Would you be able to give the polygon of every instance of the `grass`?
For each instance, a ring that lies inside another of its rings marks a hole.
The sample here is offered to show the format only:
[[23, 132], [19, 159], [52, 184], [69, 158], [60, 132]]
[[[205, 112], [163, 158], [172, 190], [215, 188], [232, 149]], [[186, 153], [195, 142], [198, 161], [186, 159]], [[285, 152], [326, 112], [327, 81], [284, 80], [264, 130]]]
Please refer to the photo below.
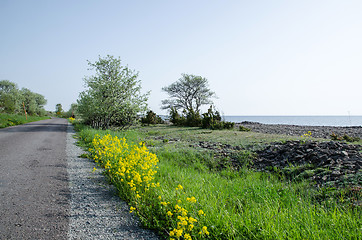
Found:
[[[129, 201], [131, 206], [135, 206], [135, 212], [139, 215], [145, 226], [158, 230], [162, 236], [169, 237], [170, 233], [177, 228], [177, 221], [166, 215], [168, 211], [175, 212], [172, 207], [177, 203], [185, 209], [189, 209], [189, 214], [195, 217], [198, 221], [197, 231], [191, 231], [179, 238], [208, 239], [359, 239], [362, 228], [361, 207], [348, 203], [342, 204], [343, 191], [336, 191], [329, 189], [316, 189], [308, 182], [303, 180], [295, 182], [291, 182], [270, 173], [256, 172], [247, 168], [246, 164], [236, 172], [227, 164], [227, 160], [215, 155], [211, 150], [194, 147], [196, 143], [202, 141], [225, 144], [242, 147], [244, 152], [240, 158], [246, 158], [253, 156], [247, 152], [261, 148], [271, 142], [293, 140], [300, 140], [300, 137], [294, 137], [235, 131], [211, 131], [195, 128], [183, 128], [168, 126], [137, 127], [124, 132], [112, 131], [99, 131], [82, 126], [77, 126], [81, 142], [84, 146], [91, 147], [91, 142], [96, 134], [103, 136], [107, 134], [120, 137], [125, 137], [130, 145], [144, 142], [151, 151], [156, 154], [159, 160], [157, 172], [154, 181], [160, 183], [160, 187], [154, 188], [152, 193], [142, 206], [136, 205], [129, 193], [121, 195], [123, 185], [119, 184], [120, 195], [125, 200]], [[199, 234], [203, 226], [207, 227], [209, 235]], [[186, 199], [191, 196], [198, 200], [195, 204], [189, 203]], [[202, 217], [197, 215], [197, 209], [202, 209], [206, 215]], [[166, 202], [171, 202], [166, 206], [160, 204], [159, 198]], [[299, 169], [291, 169], [292, 173], [298, 174]], [[178, 189], [178, 185], [183, 186], [182, 192]], [[222, 168], [219, 163], [225, 163]]]
[[26, 120], [26, 116], [24, 115], [11, 114], [1, 113], [0, 116], [0, 128], [4, 128], [6, 127], [20, 125], [26, 123], [27, 123], [41, 120], [48, 119], [50, 118], [46, 116], [43, 117], [35, 116], [28, 116]]

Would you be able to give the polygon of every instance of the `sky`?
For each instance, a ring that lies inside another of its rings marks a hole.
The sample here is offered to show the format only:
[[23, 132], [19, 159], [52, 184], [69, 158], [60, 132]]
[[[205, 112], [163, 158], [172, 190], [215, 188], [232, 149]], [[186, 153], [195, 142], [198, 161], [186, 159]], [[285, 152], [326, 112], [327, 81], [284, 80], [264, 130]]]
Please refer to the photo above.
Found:
[[213, 104], [224, 115], [362, 115], [362, 1], [306, 0], [301, 1], [261, 0], [250, 1], [242, 0], [235, 1], [194, 0], [172, 1], [152, 0], [117, 1], [101, 0], [55, 1], [0, 0], [0, 80], [9, 80], [16, 83], [20, 89], [25, 87], [44, 96], [48, 102], [45, 108], [55, 112], [55, 105], [61, 103], [65, 110], [77, 101], [80, 92], [84, 90], [84, 77], [91, 76], [95, 73], [88, 69], [87, 60], [94, 62], [101, 56], [111, 55], [121, 58], [123, 64], [139, 72], [143, 92], [151, 91], [148, 102], [149, 108], [159, 114], [167, 114], [166, 110], [161, 110], [161, 100], [169, 98], [161, 89], [178, 80], [182, 73], [198, 75], [208, 79], [209, 87], [218, 95]]

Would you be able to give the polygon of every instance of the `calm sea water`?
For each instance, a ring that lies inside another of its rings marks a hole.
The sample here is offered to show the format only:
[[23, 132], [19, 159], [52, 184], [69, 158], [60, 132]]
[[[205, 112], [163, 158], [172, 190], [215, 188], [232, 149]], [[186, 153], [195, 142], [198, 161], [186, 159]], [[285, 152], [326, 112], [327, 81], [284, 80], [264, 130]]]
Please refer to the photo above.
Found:
[[224, 116], [224, 120], [232, 122], [236, 122], [239, 123], [245, 121], [257, 122], [267, 124], [281, 124], [296, 125], [319, 126], [362, 126], [362, 116]]

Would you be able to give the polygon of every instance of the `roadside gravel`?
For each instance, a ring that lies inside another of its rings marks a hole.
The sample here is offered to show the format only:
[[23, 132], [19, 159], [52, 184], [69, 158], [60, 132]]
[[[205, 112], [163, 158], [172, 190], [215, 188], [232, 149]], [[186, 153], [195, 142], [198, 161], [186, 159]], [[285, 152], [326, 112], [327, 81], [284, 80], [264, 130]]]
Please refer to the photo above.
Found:
[[154, 240], [159, 239], [155, 233], [149, 230], [141, 228], [139, 220], [134, 215], [129, 213], [129, 206], [118, 198], [115, 188], [107, 183], [105, 178], [99, 170], [92, 172], [93, 168], [96, 167], [95, 163], [88, 159], [78, 157], [84, 152], [81, 148], [75, 145], [74, 133], [73, 126], [69, 123], [67, 133], [67, 141], [66, 148], [68, 163], [69, 187], [71, 194], [70, 206], [69, 225], [68, 239], [141, 239]]

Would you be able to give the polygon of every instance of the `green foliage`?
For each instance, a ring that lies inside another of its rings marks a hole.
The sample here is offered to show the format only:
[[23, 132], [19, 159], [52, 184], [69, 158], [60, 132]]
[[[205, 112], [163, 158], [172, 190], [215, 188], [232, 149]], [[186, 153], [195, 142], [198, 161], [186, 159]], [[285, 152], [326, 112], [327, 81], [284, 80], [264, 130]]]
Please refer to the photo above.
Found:
[[62, 117], [63, 113], [63, 109], [61, 104], [59, 103], [60, 104], [56, 104], [56, 108], [55, 112], [58, 117]]
[[157, 114], [150, 110], [149, 110], [145, 116], [141, 118], [141, 123], [144, 124], [150, 125], [151, 124], [160, 124], [164, 123], [164, 122], [161, 117], [157, 115]]
[[239, 131], [246, 132], [248, 132], [252, 130], [243, 126], [239, 126]]
[[183, 126], [185, 122], [185, 118], [181, 116], [178, 112], [176, 108], [172, 107], [170, 110], [170, 122], [174, 124], [176, 126]]
[[216, 130], [229, 129], [233, 129], [234, 127], [234, 123], [230, 122], [226, 122], [221, 120], [221, 117], [218, 111], [214, 112], [213, 113], [212, 106], [210, 106], [207, 113], [202, 114], [202, 118], [199, 113], [192, 110], [191, 109], [188, 113], [185, 109], [182, 116], [180, 115], [176, 109], [177, 108], [171, 108], [170, 115], [170, 121], [176, 126], [199, 127], [203, 127], [201, 128]]
[[48, 113], [44, 110], [44, 106], [47, 102], [45, 98], [41, 94], [35, 93], [26, 88], [19, 90], [16, 84], [11, 82], [7, 80], [2, 80], [0, 83], [0, 112], [17, 114], [20, 113], [24, 113], [24, 107], [28, 115], [33, 115], [44, 116]]
[[29, 116], [28, 115], [27, 120], [25, 115], [9, 114], [4, 113], [0, 113], [0, 128], [2, 128], [19, 125], [30, 122], [32, 122], [47, 119], [49, 119], [49, 117], [41, 116]]
[[202, 77], [189, 74], [182, 74], [182, 78], [168, 86], [162, 88], [171, 98], [162, 101], [162, 108], [171, 110], [173, 108], [177, 110], [186, 110], [187, 113], [195, 113], [199, 114], [200, 108], [203, 105], [212, 103], [211, 98], [215, 97], [215, 93], [211, 91], [208, 87], [208, 83], [207, 79]]
[[349, 136], [346, 134], [345, 134], [342, 136], [340, 136], [334, 133], [333, 132], [330, 136], [332, 140], [339, 141], [355, 142], [357, 142], [361, 140], [359, 137], [353, 137]]
[[70, 109], [66, 112], [63, 113], [63, 117], [68, 118], [72, 117], [73, 118], [77, 118], [75, 117], [79, 115], [78, 112], [78, 104], [76, 103], [72, 103]]
[[196, 110], [196, 112], [191, 109], [186, 115], [186, 120], [184, 126], [195, 127], [200, 127], [201, 125], [202, 120], [200, 115]]
[[[227, 169], [216, 171], [208, 166], [215, 156], [209, 155], [191, 146], [190, 143], [200, 141], [200, 138], [235, 144], [239, 138], [238, 144], [243, 145], [253, 138], [258, 142], [262, 141], [269, 142], [265, 138], [270, 136], [250, 132], [235, 132], [237, 135], [224, 131], [214, 131], [208, 135], [203, 134], [204, 130], [193, 128], [183, 128], [164, 126], [144, 127], [133, 130], [110, 133], [139, 141], [155, 137], [166, 136], [170, 139], [179, 138], [183, 140], [176, 143], [165, 143], [149, 149], [157, 154], [160, 161], [155, 180], [161, 183], [161, 187], [155, 196], [148, 202], [146, 212], [140, 218], [145, 226], [159, 230], [164, 233], [171, 232], [161, 207], [157, 203], [158, 195], [163, 200], [180, 196], [174, 188], [175, 184], [183, 185], [184, 196], [193, 196], [197, 201], [197, 206], [202, 209], [205, 214], [204, 218], [200, 220], [207, 228], [210, 234], [207, 239], [359, 239], [362, 222], [360, 206], [354, 206], [352, 201], [347, 207], [339, 204], [346, 195], [354, 195], [358, 201], [357, 189], [348, 189], [338, 194], [332, 189], [317, 189], [305, 181], [298, 182], [284, 181], [272, 174], [253, 171], [245, 168], [238, 171]], [[237, 158], [246, 165], [250, 165], [251, 153], [243, 150]], [[87, 134], [82, 135], [89, 141], [95, 134], [103, 135], [110, 131], [98, 131], [87, 129]], [[192, 239], [206, 239], [196, 234]], [[187, 200], [183, 200], [181, 204], [187, 204]]]
[[220, 112], [216, 111], [215, 112], [212, 110], [212, 106], [209, 107], [208, 112], [203, 114], [202, 125], [201, 127], [207, 129], [217, 130], [228, 129], [233, 129], [234, 127], [234, 123], [230, 122], [226, 122], [221, 120]]
[[138, 75], [134, 70], [130, 70], [127, 66], [122, 66], [120, 58], [115, 58], [112, 56], [108, 55], [104, 58], [100, 58], [94, 63], [88, 62], [89, 67], [95, 70], [95, 75], [84, 79], [87, 89], [80, 93], [80, 97], [78, 100], [78, 111], [81, 115], [85, 123], [97, 128], [105, 129], [111, 127], [119, 127], [123, 128], [131, 126], [136, 122], [137, 114], [146, 111], [147, 106], [146, 102], [148, 98], [148, 94], [141, 94], [141, 87]]

